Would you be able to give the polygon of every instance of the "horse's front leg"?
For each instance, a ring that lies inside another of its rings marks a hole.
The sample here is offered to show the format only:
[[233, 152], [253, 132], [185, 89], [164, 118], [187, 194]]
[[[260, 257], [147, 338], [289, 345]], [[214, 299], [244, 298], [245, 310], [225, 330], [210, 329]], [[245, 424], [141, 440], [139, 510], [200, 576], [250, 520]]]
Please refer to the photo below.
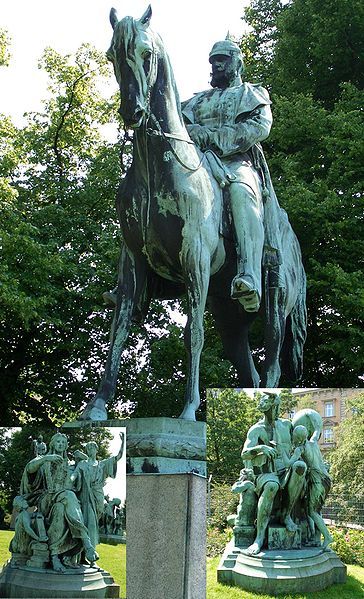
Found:
[[187, 321], [184, 333], [184, 338], [185, 346], [188, 357], [188, 368], [185, 398], [185, 406], [180, 418], [191, 420], [196, 420], [195, 413], [200, 404], [199, 385], [199, 375], [200, 359], [204, 341], [204, 334], [203, 319], [209, 283], [210, 271], [210, 256], [208, 252], [202, 248], [201, 240], [197, 239], [192, 242], [186, 250], [182, 249], [181, 255], [187, 295], [188, 315]]
[[121, 252], [119, 264], [116, 304], [113, 321], [111, 327], [109, 350], [104, 373], [95, 397], [89, 402], [80, 419], [91, 420], [107, 420], [106, 404], [114, 397], [116, 387], [122, 352], [128, 337], [135, 308], [144, 298], [146, 287], [146, 269], [124, 245]]

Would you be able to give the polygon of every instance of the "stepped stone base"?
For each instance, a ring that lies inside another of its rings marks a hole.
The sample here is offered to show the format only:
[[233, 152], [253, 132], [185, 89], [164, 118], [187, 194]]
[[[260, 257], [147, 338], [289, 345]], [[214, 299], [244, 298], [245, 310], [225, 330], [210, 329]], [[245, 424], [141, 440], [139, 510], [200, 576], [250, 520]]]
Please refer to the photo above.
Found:
[[109, 573], [96, 567], [82, 567], [76, 570], [68, 570], [63, 573], [57, 573], [51, 570], [25, 567], [12, 567], [9, 562], [3, 567], [0, 576], [0, 597], [15, 598], [45, 599], [51, 597], [60, 599], [67, 598], [72, 599], [85, 598], [118, 598], [120, 594], [120, 587], [114, 581]]
[[255, 556], [247, 556], [231, 541], [227, 546], [219, 565], [217, 572], [217, 577], [219, 582], [238, 586], [247, 591], [270, 594], [274, 596], [279, 594], [300, 593], [322, 590], [336, 583], [344, 583], [346, 579], [346, 567], [331, 549], [324, 551], [319, 547], [289, 550], [264, 550]]

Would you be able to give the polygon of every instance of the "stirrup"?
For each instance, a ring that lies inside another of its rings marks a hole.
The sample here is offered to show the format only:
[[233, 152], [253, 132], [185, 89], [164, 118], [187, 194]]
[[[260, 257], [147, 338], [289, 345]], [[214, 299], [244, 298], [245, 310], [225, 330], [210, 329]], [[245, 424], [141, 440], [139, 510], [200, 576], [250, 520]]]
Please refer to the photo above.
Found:
[[258, 290], [254, 288], [253, 284], [250, 281], [252, 277], [242, 274], [238, 274], [233, 280], [231, 286], [231, 298], [239, 300], [242, 305], [247, 312], [258, 312], [260, 305], [260, 296]]

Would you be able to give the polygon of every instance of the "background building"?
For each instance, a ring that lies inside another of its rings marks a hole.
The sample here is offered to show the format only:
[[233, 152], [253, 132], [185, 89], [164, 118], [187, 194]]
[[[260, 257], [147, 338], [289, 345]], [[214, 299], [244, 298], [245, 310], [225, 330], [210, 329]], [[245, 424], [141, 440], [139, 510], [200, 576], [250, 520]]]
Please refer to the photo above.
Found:
[[[314, 409], [318, 411], [322, 417], [323, 421], [323, 432], [319, 442], [322, 450], [328, 450], [334, 447], [336, 440], [335, 436], [336, 428], [347, 415], [346, 400], [360, 393], [362, 389], [355, 389], [351, 388], [347, 389], [339, 388], [317, 388], [317, 389], [293, 390], [294, 395], [300, 399], [308, 396], [315, 405]], [[302, 406], [298, 406], [287, 415], [291, 418]]]

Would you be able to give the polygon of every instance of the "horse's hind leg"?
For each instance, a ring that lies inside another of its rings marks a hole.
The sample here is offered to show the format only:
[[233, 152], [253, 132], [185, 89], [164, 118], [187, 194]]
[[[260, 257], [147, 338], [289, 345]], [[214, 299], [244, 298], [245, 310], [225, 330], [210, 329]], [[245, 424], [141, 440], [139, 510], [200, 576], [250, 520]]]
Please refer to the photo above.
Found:
[[182, 251], [182, 265], [184, 269], [187, 294], [188, 312], [188, 316], [184, 334], [185, 347], [188, 357], [188, 369], [185, 398], [185, 406], [180, 418], [191, 420], [195, 420], [195, 413], [200, 404], [199, 385], [199, 370], [201, 353], [203, 348], [204, 340], [204, 333], [203, 320], [209, 282], [210, 268], [210, 257], [207, 252], [203, 253], [198, 239], [196, 243], [189, 246], [185, 252]]
[[135, 308], [142, 299], [146, 288], [146, 270], [124, 246], [120, 257], [115, 311], [110, 336], [110, 345], [104, 373], [95, 397], [90, 401], [80, 419], [103, 420], [107, 418], [105, 406], [113, 397], [115, 392], [122, 351], [128, 337]]
[[220, 297], [210, 296], [208, 300], [208, 306], [214, 317], [223, 345], [225, 358], [230, 361], [235, 368], [237, 372], [239, 384], [242, 387], [254, 388], [259, 387], [259, 375], [255, 367], [250, 348], [248, 335], [250, 326], [255, 317], [255, 314], [248, 314], [237, 302], [225, 297]]

